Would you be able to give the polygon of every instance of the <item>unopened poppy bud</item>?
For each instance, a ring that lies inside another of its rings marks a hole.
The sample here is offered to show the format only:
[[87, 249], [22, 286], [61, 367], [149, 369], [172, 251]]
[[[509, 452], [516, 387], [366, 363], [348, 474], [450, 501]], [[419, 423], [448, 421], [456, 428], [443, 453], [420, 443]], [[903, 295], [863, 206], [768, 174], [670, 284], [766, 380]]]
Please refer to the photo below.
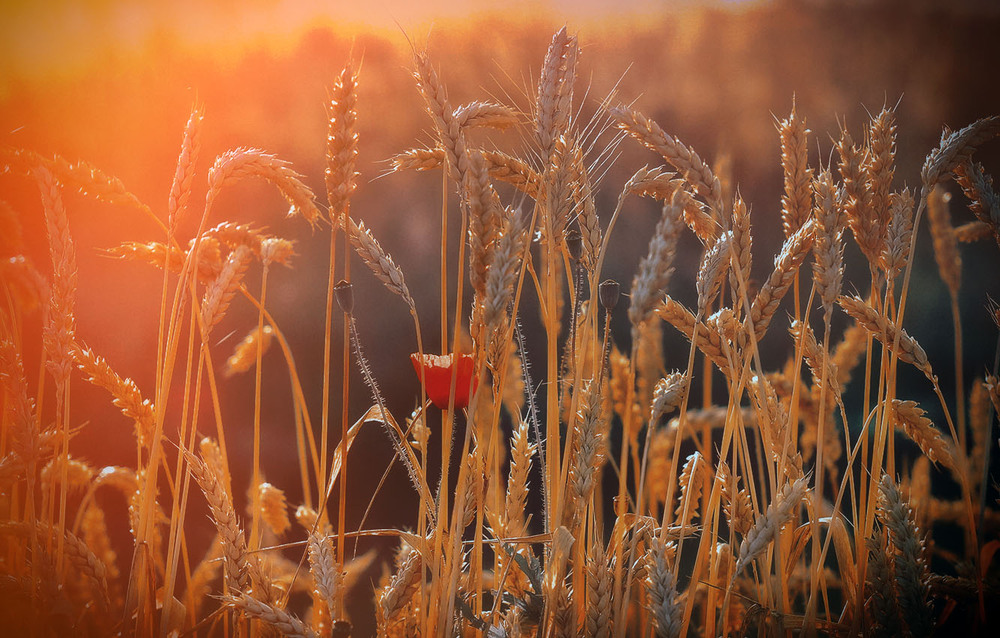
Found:
[[618, 282], [611, 279], [606, 279], [599, 286], [599, 298], [602, 305], [608, 313], [612, 312], [618, 302], [620, 291], [620, 286]]
[[340, 280], [334, 287], [334, 291], [338, 304], [343, 312], [348, 315], [352, 314], [354, 302], [353, 295], [353, 287], [350, 281]]
[[583, 250], [582, 237], [581, 233], [577, 229], [572, 229], [565, 235], [565, 240], [568, 251], [572, 260], [577, 262], [581, 259]]

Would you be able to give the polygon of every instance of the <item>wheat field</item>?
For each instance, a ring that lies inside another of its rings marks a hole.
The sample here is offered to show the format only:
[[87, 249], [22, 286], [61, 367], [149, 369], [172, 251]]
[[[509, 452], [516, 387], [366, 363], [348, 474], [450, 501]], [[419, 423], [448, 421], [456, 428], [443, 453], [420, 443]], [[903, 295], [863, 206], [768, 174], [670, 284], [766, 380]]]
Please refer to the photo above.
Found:
[[[977, 151], [1000, 133], [1000, 115], [944, 129], [909, 186], [896, 175], [897, 107], [876, 108], [862, 125], [815, 133], [795, 101], [775, 122], [783, 183], [780, 201], [746, 202], [725, 158], [710, 161], [611, 87], [589, 86], [578, 36], [562, 27], [526, 76], [535, 78], [523, 96], [454, 102], [442, 77], [450, 62], [414, 48], [409, 69], [423, 103], [424, 131], [380, 165], [378, 181], [362, 180], [357, 119], [369, 107], [357, 98], [365, 64], [350, 57], [329, 90], [325, 171], [309, 177], [267, 150], [238, 145], [211, 158], [200, 140], [211, 120], [196, 102], [182, 132], [166, 208], [152, 208], [100, 167], [23, 148], [0, 148], [0, 166], [9, 177], [37, 186], [51, 266], [17, 253], [0, 264], [0, 376], [3, 404], [0, 454], [0, 614], [12, 635], [233, 635], [376, 636], [928, 636], [940, 631], [988, 632], [1000, 596], [994, 426], [1000, 406], [999, 362], [973, 379], [964, 374], [962, 255], [971, 243], [1000, 244], [1000, 201]], [[157, 269], [151, 383], [139, 385], [93, 348], [76, 315], [78, 224], [66, 202], [77, 192], [147, 219], [160, 235], [104, 248], [117, 269]], [[439, 214], [422, 222], [434, 277], [412, 284], [401, 265], [409, 242], [380, 241], [354, 197], [359, 189], [386, 187], [413, 171], [437, 187]], [[326, 311], [311, 352], [295, 352], [277, 317], [282, 282], [296, 275], [298, 241], [328, 244], [324, 281], [310, 281]], [[94, 466], [78, 452], [73, 437], [93, 424], [73, 399], [92, 385], [118, 410], [117, 431], [134, 451], [132, 464]], [[913, 270], [919, 254], [932, 254], [947, 292], [934, 359], [905, 326], [920, 312]], [[263, 183], [283, 197], [293, 232], [272, 234], [265, 211], [252, 211], [253, 221], [220, 219], [217, 202], [245, 180]], [[385, 371], [365, 354], [384, 340], [409, 342], [411, 388], [379, 381]], [[641, 203], [654, 203], [658, 221], [640, 244], [611, 241]], [[415, 514], [389, 528], [366, 525], [353, 514], [391, 497]], [[349, 476], [380, 485], [392, 471], [405, 475], [404, 494], [359, 496]], [[246, 377], [248, 420], [229, 418], [226, 379]], [[275, 430], [291, 451], [287, 484], [272, 484]], [[280, 423], [262, 416], [276, 386], [292, 389]], [[358, 445], [381, 445], [394, 456], [391, 469], [369, 467]], [[0, 218], [14, 249], [22, 218], [5, 204]], [[322, 357], [319, 375], [302, 376], [295, 357]], [[617, 282], [607, 274], [621, 261], [636, 265], [633, 278]], [[1000, 326], [1000, 307], [985, 297], [972, 303]], [[780, 210], [780, 226], [758, 221], [766, 209]], [[374, 308], [369, 292], [381, 286], [390, 300]], [[372, 538], [390, 551], [359, 551]], [[585, 93], [606, 95], [588, 110]]]

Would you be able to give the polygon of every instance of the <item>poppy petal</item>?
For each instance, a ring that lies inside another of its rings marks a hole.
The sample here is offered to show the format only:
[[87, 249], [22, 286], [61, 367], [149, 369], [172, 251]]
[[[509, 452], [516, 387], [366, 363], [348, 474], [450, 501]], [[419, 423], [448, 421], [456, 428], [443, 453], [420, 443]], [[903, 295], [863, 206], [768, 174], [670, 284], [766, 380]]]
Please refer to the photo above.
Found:
[[418, 376], [424, 383], [428, 397], [440, 409], [448, 409], [453, 370], [456, 376], [455, 385], [454, 408], [459, 409], [467, 407], [470, 400], [470, 393], [474, 393], [478, 385], [478, 378], [474, 378], [475, 368], [474, 356], [470, 354], [458, 354], [456, 364], [456, 355], [440, 355], [412, 353], [411, 361]]

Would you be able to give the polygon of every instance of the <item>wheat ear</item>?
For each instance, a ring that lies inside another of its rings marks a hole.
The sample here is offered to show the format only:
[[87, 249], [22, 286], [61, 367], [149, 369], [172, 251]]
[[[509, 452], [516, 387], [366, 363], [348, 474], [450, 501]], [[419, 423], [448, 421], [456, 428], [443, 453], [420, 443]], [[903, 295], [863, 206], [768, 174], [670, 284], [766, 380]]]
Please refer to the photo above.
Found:
[[786, 483], [768, 506], [763, 516], [759, 517], [740, 544], [739, 554], [734, 572], [734, 579], [750, 562], [762, 554], [767, 547], [777, 535], [783, 525], [795, 515], [798, 506], [804, 497], [808, 488], [809, 476], [802, 476], [794, 481]]

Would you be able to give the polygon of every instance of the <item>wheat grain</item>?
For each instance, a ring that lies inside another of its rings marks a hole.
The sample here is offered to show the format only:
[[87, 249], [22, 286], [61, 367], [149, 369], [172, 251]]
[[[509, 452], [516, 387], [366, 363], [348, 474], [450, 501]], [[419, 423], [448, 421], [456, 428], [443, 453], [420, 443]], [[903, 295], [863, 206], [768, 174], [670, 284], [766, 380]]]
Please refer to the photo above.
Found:
[[657, 638], [675, 638], [680, 635], [682, 622], [683, 608], [679, 601], [676, 586], [676, 577], [669, 567], [670, 563], [668, 545], [657, 535], [653, 535], [649, 549], [646, 554], [646, 573], [645, 582], [649, 609], [653, 616], [653, 622]]
[[332, 613], [336, 609], [335, 601], [342, 586], [343, 575], [335, 561], [335, 551], [332, 539], [325, 529], [318, 529], [309, 533], [307, 544], [310, 571], [312, 575], [316, 593], [326, 606], [326, 613]]
[[224, 481], [212, 464], [191, 454], [186, 454], [190, 471], [201, 488], [209, 505], [219, 535], [222, 541], [227, 576], [234, 587], [241, 592], [249, 592], [251, 588], [251, 581], [249, 573], [247, 546], [243, 531], [240, 527], [231, 499], [224, 486]]
[[933, 462], [945, 466], [954, 472], [957, 477], [959, 470], [951, 447], [925, 415], [925, 411], [918, 406], [916, 402], [893, 399], [890, 402], [895, 419], [909, 437], [918, 445], [925, 456]]
[[903, 630], [896, 590], [892, 562], [887, 552], [887, 539], [880, 533], [874, 538], [865, 539], [869, 556], [867, 570], [867, 579], [866, 588], [868, 592], [867, 605], [873, 621], [873, 635], [886, 637], [900, 635]]
[[722, 284], [723, 278], [728, 271], [733, 236], [732, 231], [725, 231], [705, 253], [700, 266], [696, 280], [696, 286], [698, 298], [698, 316], [702, 317], [712, 303]]
[[586, 614], [583, 630], [584, 638], [610, 638], [612, 634], [611, 619], [613, 574], [611, 570], [601, 542], [594, 542], [588, 559], [587, 572]]
[[843, 245], [838, 212], [838, 195], [829, 171], [822, 171], [813, 184], [813, 190], [816, 201], [815, 217], [817, 225], [813, 247], [814, 257], [813, 277], [823, 305], [825, 321], [828, 325], [832, 316], [834, 303], [841, 290], [843, 278]]
[[372, 272], [388, 289], [401, 297], [410, 309], [415, 308], [415, 304], [406, 285], [402, 272], [391, 257], [381, 246], [369, 229], [365, 227], [364, 222], [356, 222], [348, 216], [347, 220], [351, 242], [355, 250]]
[[846, 127], [842, 131], [837, 147], [840, 158], [838, 165], [845, 194], [844, 202], [847, 219], [857, 244], [867, 259], [871, 269], [876, 264], [881, 251], [881, 238], [878, 218], [872, 214], [872, 195], [865, 178], [864, 165], [868, 163], [868, 149], [857, 147]]
[[878, 239], [877, 254], [881, 254], [884, 248], [886, 232], [890, 219], [890, 193], [895, 170], [894, 164], [895, 158], [896, 124], [893, 109], [884, 108], [870, 122], [868, 136], [868, 150], [862, 168], [866, 183], [866, 188], [869, 193], [869, 210], [863, 213], [874, 218]]
[[77, 285], [77, 270], [75, 249], [58, 184], [50, 171], [43, 166], [36, 166], [33, 171], [41, 196], [49, 245], [49, 252], [53, 266], [51, 292], [43, 334], [45, 348], [49, 358], [45, 363], [55, 379], [57, 392], [61, 395], [68, 381], [72, 365], [72, 347], [76, 327], [74, 310]]
[[257, 362], [258, 346], [262, 354], [267, 352], [273, 339], [274, 329], [269, 325], [265, 325], [262, 330], [253, 329], [237, 344], [232, 355], [225, 361], [224, 376], [229, 377], [249, 371]]
[[209, 187], [206, 196], [206, 209], [209, 209], [224, 186], [249, 177], [259, 177], [275, 185], [290, 206], [289, 216], [300, 214], [312, 225], [319, 219], [319, 212], [315, 205], [313, 192], [302, 181], [302, 176], [292, 170], [289, 163], [259, 149], [251, 148], [237, 148], [218, 156], [210, 170], [208, 179]]
[[694, 150], [681, 143], [679, 139], [667, 135], [659, 125], [637, 111], [627, 107], [616, 107], [610, 110], [611, 117], [617, 121], [619, 127], [648, 148], [658, 153], [669, 163], [674, 166], [695, 189], [712, 211], [718, 214], [723, 210], [723, 203], [720, 182], [708, 166]]
[[940, 187], [934, 187], [927, 196], [927, 210], [934, 250], [935, 257], [940, 275], [948, 288], [953, 298], [957, 297], [961, 284], [962, 263], [961, 256], [958, 251], [957, 240], [952, 224], [949, 204], [951, 196], [943, 191]]
[[86, 508], [81, 525], [83, 533], [83, 543], [103, 565], [108, 597], [114, 608], [120, 607], [122, 600], [121, 588], [118, 582], [120, 574], [117, 565], [117, 555], [112, 547], [106, 523], [103, 509], [95, 503]]
[[889, 280], [893, 280], [904, 268], [910, 257], [909, 253], [913, 229], [913, 218], [914, 202], [912, 193], [907, 188], [898, 193], [893, 193], [890, 197], [890, 220], [887, 233], [887, 240], [882, 256], [882, 264]]
[[571, 154], [569, 160], [569, 168], [572, 176], [571, 180], [573, 192], [573, 198], [577, 212], [576, 218], [581, 234], [583, 253], [581, 258], [583, 265], [588, 271], [592, 271], [596, 264], [597, 258], [601, 248], [602, 236], [596, 209], [593, 187], [584, 162], [583, 151], [578, 144], [574, 144], [571, 149]]
[[681, 211], [676, 201], [663, 205], [661, 216], [650, 241], [647, 254], [639, 264], [638, 269], [632, 283], [631, 297], [628, 315], [633, 327], [633, 337], [640, 325], [647, 321], [655, 306], [657, 298], [665, 291], [674, 270], [673, 262], [681, 229]]
[[986, 174], [981, 164], [966, 160], [954, 170], [956, 180], [970, 201], [969, 208], [977, 217], [979, 224], [978, 228], [983, 228], [986, 234], [992, 233], [1000, 244], [1000, 200], [994, 190], [992, 177]]
[[912, 337], [858, 297], [839, 296], [838, 301], [842, 308], [870, 333], [881, 341], [888, 348], [892, 350], [898, 338], [898, 348], [895, 352], [899, 359], [920, 369], [928, 378], [934, 380], [931, 366], [923, 349]]
[[921, 170], [921, 178], [924, 189], [928, 191], [949, 173], [968, 160], [977, 147], [996, 136], [1000, 131], [1000, 116], [992, 116], [980, 119], [957, 131], [951, 132], [945, 130], [942, 135], [940, 144], [927, 155]]
[[781, 251], [775, 260], [775, 267], [768, 279], [758, 292], [751, 305], [750, 316], [758, 342], [763, 337], [782, 299], [794, 281], [795, 275], [812, 246], [815, 224], [811, 219], [783, 243]]
[[730, 268], [729, 279], [734, 298], [734, 306], [738, 308], [742, 306], [745, 291], [749, 295], [748, 289], [750, 280], [752, 263], [752, 237], [750, 213], [742, 198], [737, 197], [733, 207], [732, 234], [733, 232], [732, 249], [735, 268]]
[[988, 238], [993, 235], [992, 229], [989, 224], [979, 221], [973, 221], [961, 225], [954, 228], [955, 237], [959, 243], [974, 243]]
[[789, 117], [779, 123], [779, 134], [781, 150], [781, 163], [784, 175], [784, 192], [782, 196], [782, 218], [784, 233], [787, 238], [796, 232], [810, 218], [811, 206], [811, 196], [812, 170], [808, 166], [808, 147], [810, 130], [806, 126], [805, 118], [798, 117], [794, 101]]
[[183, 219], [187, 211], [195, 169], [200, 150], [200, 135], [205, 109], [196, 103], [192, 110], [184, 130], [181, 147], [168, 200], [168, 228], [171, 235], [175, 233], [178, 226]]
[[685, 373], [673, 372], [666, 377], [659, 379], [654, 388], [651, 409], [650, 421], [654, 423], [658, 422], [660, 418], [678, 407], [683, 401], [688, 391], [689, 379]]
[[245, 592], [241, 592], [223, 597], [224, 604], [236, 607], [251, 618], [259, 620], [277, 630], [283, 636], [290, 638], [319, 638], [317, 634], [303, 622], [288, 612], [284, 610], [255, 598]]
[[723, 506], [730, 526], [734, 531], [742, 536], [746, 536], [754, 521], [752, 501], [748, 492], [738, 486], [738, 478], [733, 475], [726, 463], [721, 462], [717, 471], [721, 481], [721, 494]]
[[661, 319], [669, 323], [691, 340], [697, 328], [697, 347], [721, 370], [729, 370], [729, 363], [723, 351], [711, 343], [710, 331], [704, 323], [697, 322], [693, 313], [671, 297], [667, 295], [662, 302], [655, 308], [654, 313]]
[[[109, 255], [122, 259], [134, 261], [145, 261], [163, 269], [165, 263], [166, 268], [172, 272], [178, 273], [182, 271], [187, 255], [181, 248], [171, 247], [159, 242], [150, 242], [146, 243], [127, 241], [107, 251]], [[222, 264], [218, 244], [215, 240], [206, 238], [201, 241], [199, 252], [199, 258], [197, 262], [197, 278], [200, 283], [206, 284], [218, 277]]]
[[406, 552], [399, 565], [397, 572], [393, 575], [389, 585], [379, 592], [377, 609], [379, 618], [380, 626], [384, 626], [392, 622], [400, 613], [413, 597], [420, 582], [422, 562], [420, 555], [416, 550], [411, 549]]
[[589, 380], [583, 387], [580, 402], [582, 406], [574, 423], [576, 430], [574, 438], [575, 449], [570, 479], [578, 503], [579, 513], [585, 509], [595, 486], [594, 479], [596, 472], [603, 462], [606, 449], [605, 435], [606, 423], [604, 419], [603, 398], [601, 393], [602, 385], [596, 380]]
[[127, 417], [134, 420], [136, 439], [140, 446], [146, 448], [150, 444], [155, 426], [155, 407], [148, 399], [144, 399], [135, 382], [129, 378], [124, 379], [114, 372], [106, 361], [94, 353], [90, 348], [77, 346], [72, 349], [73, 358], [87, 381], [108, 391], [113, 397], [112, 403]]
[[688, 456], [678, 478], [680, 492], [678, 496], [678, 502], [675, 512], [675, 521], [679, 521], [678, 525], [685, 526], [690, 525], [697, 508], [697, 502], [700, 496], [705, 479], [705, 474], [708, 470], [703, 456], [697, 451]]
[[783, 525], [796, 515], [798, 506], [804, 497], [808, 488], [809, 476], [802, 476], [794, 481], [786, 483], [774, 497], [762, 516], [757, 519], [741, 543], [737, 562], [734, 573], [734, 578], [753, 560], [759, 556], [775, 538]]
[[453, 114], [461, 128], [483, 127], [504, 130], [520, 123], [517, 113], [509, 107], [497, 103], [482, 101], [475, 101], [455, 108]]
[[292, 526], [288, 516], [288, 506], [284, 491], [270, 483], [265, 482], [260, 484], [258, 488], [261, 517], [275, 535], [281, 536]]
[[528, 219], [522, 211], [507, 209], [503, 229], [500, 233], [497, 245], [486, 273], [484, 311], [483, 318], [488, 330], [497, 337], [506, 333], [496, 329], [500, 319], [506, 315], [507, 308], [511, 301], [525, 245], [525, 235], [527, 231]]
[[358, 74], [349, 62], [342, 70], [333, 86], [329, 110], [329, 125], [327, 139], [325, 182], [330, 210], [331, 224], [340, 225], [335, 221], [342, 215], [347, 214], [350, 197], [356, 189], [359, 174], [356, 170], [356, 162], [358, 153], [357, 114], [357, 84]]
[[201, 317], [206, 336], [224, 316], [239, 287], [252, 259], [252, 251], [245, 246], [241, 245], [231, 252], [224, 263], [217, 278], [210, 283], [206, 289], [202, 302]]
[[567, 108], [572, 99], [572, 93], [578, 49], [575, 36], [569, 35], [565, 27], [555, 33], [547, 51], [539, 77], [534, 117], [536, 134], [543, 162], [547, 163], [552, 155], [557, 137], [566, 129], [571, 109]]
[[892, 543], [898, 551], [894, 558], [895, 577], [902, 616], [911, 634], [915, 636], [930, 636], [933, 623], [927, 603], [929, 589], [926, 579], [926, 567], [923, 557], [923, 545], [920, 539], [910, 509], [889, 474], [884, 474], [879, 484], [879, 499], [877, 515], [882, 524], [889, 530]]

